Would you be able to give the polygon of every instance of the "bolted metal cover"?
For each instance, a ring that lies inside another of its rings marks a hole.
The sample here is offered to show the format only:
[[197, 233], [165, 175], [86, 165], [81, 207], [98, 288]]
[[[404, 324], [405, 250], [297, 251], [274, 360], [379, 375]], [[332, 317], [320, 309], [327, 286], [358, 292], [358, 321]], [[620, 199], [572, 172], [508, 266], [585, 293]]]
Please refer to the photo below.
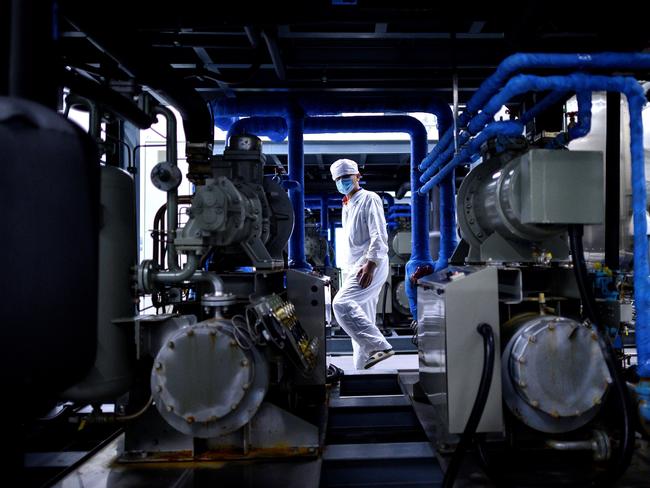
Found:
[[151, 180], [155, 187], [162, 191], [169, 191], [179, 187], [182, 181], [182, 173], [176, 165], [169, 162], [159, 162], [152, 170], [150, 174]]
[[266, 393], [268, 386], [268, 373], [266, 363], [258, 351], [240, 334], [236, 340], [234, 328], [229, 322], [215, 319], [184, 327], [169, 336], [155, 358], [151, 376], [151, 387], [157, 409], [167, 422], [182, 433], [203, 438], [230, 433], [245, 425], [256, 413]]
[[[509, 384], [514, 394], [506, 395], [506, 402], [513, 412], [525, 423], [539, 430], [555, 432], [577, 427], [592, 417], [604, 398], [612, 381], [595, 332], [591, 329], [571, 319], [553, 316], [539, 316], [526, 322], [511, 339], [505, 351], [504, 358], [504, 382]], [[522, 399], [527, 408], [522, 408]]]

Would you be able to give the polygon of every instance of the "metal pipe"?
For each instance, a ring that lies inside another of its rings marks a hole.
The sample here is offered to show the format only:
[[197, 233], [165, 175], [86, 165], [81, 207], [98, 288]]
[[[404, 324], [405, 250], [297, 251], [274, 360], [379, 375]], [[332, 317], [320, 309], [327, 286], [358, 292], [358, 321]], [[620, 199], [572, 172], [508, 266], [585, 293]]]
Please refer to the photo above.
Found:
[[152, 281], [160, 283], [178, 283], [190, 279], [199, 266], [199, 262], [200, 260], [197, 254], [188, 254], [186, 263], [182, 269], [176, 270], [155, 271], [152, 275]]
[[621, 143], [621, 97], [619, 92], [608, 92], [606, 96], [606, 138], [605, 161], [605, 263], [608, 268], [615, 271], [619, 270], [620, 264], [620, 199], [621, 159], [620, 155]]
[[155, 118], [143, 111], [134, 103], [127, 98], [110, 89], [104, 85], [102, 85], [71, 71], [63, 70], [63, 81], [72, 93], [78, 94], [98, 102], [107, 110], [129, 121], [142, 130], [147, 129], [155, 122]]
[[294, 211], [294, 225], [289, 242], [289, 268], [312, 270], [311, 266], [306, 260], [304, 246], [304, 115], [301, 109], [296, 108], [289, 113], [287, 119], [288, 139], [288, 175], [290, 180], [297, 182], [298, 188], [289, 188], [289, 195]]
[[332, 254], [331, 265], [335, 267], [336, 267], [336, 226], [337, 228], [336, 222], [331, 221], [330, 224], [330, 243], [332, 250]]
[[329, 225], [328, 211], [329, 209], [327, 196], [321, 196], [320, 219], [320, 234], [323, 236], [327, 236]]
[[[167, 208], [166, 212], [167, 228], [167, 256], [168, 268], [172, 270], [179, 270], [178, 259], [178, 254], [174, 245], [174, 241], [178, 227], [178, 189], [176, 187], [167, 191]], [[177, 124], [175, 116], [171, 110], [164, 106], [156, 105], [152, 110], [153, 116], [160, 115], [166, 119], [166, 158], [168, 163], [177, 166], [178, 159], [177, 152]]]
[[547, 440], [546, 445], [554, 450], [563, 451], [592, 451], [595, 460], [600, 461], [610, 459], [611, 455], [610, 441], [608, 435], [602, 431], [597, 430], [593, 432], [593, 438], [589, 440], [577, 441], [569, 441]]
[[590, 451], [594, 449], [594, 441], [589, 440], [585, 441], [563, 441], [549, 440], [545, 442], [547, 446], [555, 450], [566, 451], [580, 451], [585, 450]]
[[193, 273], [189, 279], [190, 282], [202, 282], [210, 284], [212, 289], [211, 292], [214, 295], [220, 294], [224, 292], [224, 285], [223, 281], [219, 276], [214, 273], [202, 270], [198, 270]]

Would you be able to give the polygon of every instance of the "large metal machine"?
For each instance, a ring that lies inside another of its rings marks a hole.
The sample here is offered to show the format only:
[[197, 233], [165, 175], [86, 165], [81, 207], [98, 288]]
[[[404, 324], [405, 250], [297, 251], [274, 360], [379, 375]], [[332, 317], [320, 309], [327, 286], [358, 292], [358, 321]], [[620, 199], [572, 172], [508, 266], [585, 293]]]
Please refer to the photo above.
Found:
[[[265, 159], [259, 139], [253, 136], [233, 137], [223, 156], [216, 156], [192, 175], [197, 186], [189, 208], [189, 221], [177, 229], [178, 215], [172, 215], [165, 235], [152, 234], [165, 242], [159, 259], [142, 261], [133, 276], [140, 294], [150, 294], [160, 314], [128, 317], [128, 310], [110, 309], [100, 324], [98, 364], [111, 364], [111, 397], [129, 392], [122, 408], [129, 412], [121, 460], [127, 462], [174, 460], [198, 460], [246, 457], [314, 456], [320, 447], [322, 410], [325, 396], [325, 327], [329, 319], [330, 295], [329, 278], [310, 273], [286, 269], [285, 247], [293, 225], [293, 212], [285, 190], [274, 177], [264, 175]], [[169, 193], [167, 211], [177, 212], [176, 190], [180, 181], [174, 164], [165, 161], [152, 170], [153, 183]], [[72, 388], [63, 398], [102, 401], [107, 393], [87, 381]], [[104, 267], [108, 271], [128, 269], [130, 256], [124, 251]], [[114, 417], [95, 411], [84, 422], [106, 422]], [[108, 188], [121, 180], [107, 168], [105, 176]], [[133, 234], [126, 234], [118, 240], [132, 250]], [[133, 200], [118, 194], [114, 199], [117, 205], [126, 205]], [[132, 301], [125, 283], [122, 304]], [[129, 181], [117, 188], [132, 193]], [[133, 338], [118, 343], [116, 336]]]
[[[576, 451], [574, 463], [607, 461], [612, 455], [612, 444], [619, 444], [620, 426], [605, 414], [619, 400], [613, 388], [614, 376], [600, 330], [594, 322], [581, 319], [581, 308], [586, 306], [571, 261], [567, 233], [579, 225], [601, 223], [604, 213], [602, 152], [553, 150], [528, 147], [525, 141], [515, 140], [498, 151], [484, 149], [482, 162], [466, 176], [458, 192], [458, 220], [462, 239], [449, 268], [418, 280], [418, 334], [420, 385], [436, 411], [436, 435], [440, 446], [455, 445], [468, 423], [485, 370], [483, 341], [476, 328], [487, 323], [493, 331], [495, 359], [489, 393], [481, 399], [483, 411], [476, 429], [490, 445], [507, 445], [521, 456], [541, 460], [549, 450]], [[571, 250], [574, 260], [580, 258], [581, 248]]]

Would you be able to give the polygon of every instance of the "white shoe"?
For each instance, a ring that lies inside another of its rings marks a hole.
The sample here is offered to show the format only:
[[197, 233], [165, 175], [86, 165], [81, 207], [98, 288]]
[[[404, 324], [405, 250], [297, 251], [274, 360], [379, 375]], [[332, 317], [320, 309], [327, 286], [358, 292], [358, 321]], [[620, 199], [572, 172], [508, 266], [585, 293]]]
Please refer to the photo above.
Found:
[[364, 369], [368, 369], [378, 363], [388, 358], [389, 357], [394, 355], [393, 349], [388, 349], [381, 351], [376, 351], [372, 353], [364, 365]]

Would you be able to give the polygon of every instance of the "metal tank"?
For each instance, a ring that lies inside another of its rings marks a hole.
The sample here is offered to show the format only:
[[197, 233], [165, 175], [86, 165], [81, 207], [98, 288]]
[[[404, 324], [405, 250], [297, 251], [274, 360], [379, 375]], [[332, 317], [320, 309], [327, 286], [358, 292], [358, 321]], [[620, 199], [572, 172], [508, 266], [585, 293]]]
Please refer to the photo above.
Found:
[[115, 319], [134, 316], [133, 287], [131, 281], [131, 269], [136, 263], [136, 236], [135, 203], [133, 179], [129, 174], [117, 168], [109, 166], [101, 166], [101, 205], [99, 245], [98, 312], [96, 324], [89, 318], [88, 327], [97, 326], [97, 346], [95, 364], [83, 380], [61, 394], [63, 399], [81, 402], [96, 402], [112, 400], [126, 392], [131, 384], [133, 354], [129, 353], [133, 343], [131, 328], [114, 322]]

